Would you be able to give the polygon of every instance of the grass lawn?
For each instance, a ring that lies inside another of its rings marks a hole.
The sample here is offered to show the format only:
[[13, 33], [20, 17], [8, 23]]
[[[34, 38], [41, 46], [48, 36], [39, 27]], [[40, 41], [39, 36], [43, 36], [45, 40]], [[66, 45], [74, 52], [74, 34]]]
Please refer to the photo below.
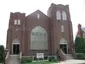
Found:
[[43, 61], [39, 61], [41, 62], [36, 62], [24, 63], [25, 64], [49, 64], [56, 63], [58, 62], [53, 62]]

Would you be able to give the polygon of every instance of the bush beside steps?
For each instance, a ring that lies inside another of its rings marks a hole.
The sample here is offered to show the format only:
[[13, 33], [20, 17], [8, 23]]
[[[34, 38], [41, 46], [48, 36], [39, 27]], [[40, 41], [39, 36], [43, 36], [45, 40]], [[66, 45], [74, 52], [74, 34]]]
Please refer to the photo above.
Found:
[[56, 57], [52, 56], [48, 58], [49, 62], [55, 62], [59, 60], [56, 58]]
[[33, 58], [31, 57], [22, 57], [21, 62], [22, 63], [27, 63], [32, 62]]

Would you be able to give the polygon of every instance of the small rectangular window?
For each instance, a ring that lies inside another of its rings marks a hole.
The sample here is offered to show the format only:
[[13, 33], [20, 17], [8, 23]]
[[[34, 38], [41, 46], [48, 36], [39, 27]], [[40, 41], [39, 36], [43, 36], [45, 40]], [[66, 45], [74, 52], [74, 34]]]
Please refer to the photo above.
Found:
[[61, 32], [64, 32], [64, 27], [65, 26], [61, 25]]
[[40, 18], [40, 14], [37, 14], [37, 18], [39, 19]]
[[14, 20], [14, 25], [17, 25], [17, 20]]

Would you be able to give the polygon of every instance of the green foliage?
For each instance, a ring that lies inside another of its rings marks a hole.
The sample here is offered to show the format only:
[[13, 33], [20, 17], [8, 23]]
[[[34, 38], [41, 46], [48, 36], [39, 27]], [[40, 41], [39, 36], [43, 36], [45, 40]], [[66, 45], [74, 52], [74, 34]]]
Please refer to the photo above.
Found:
[[52, 57], [49, 57], [49, 61], [52, 62], [53, 61], [57, 61], [57, 57], [56, 59], [53, 55]]
[[76, 53], [85, 53], [85, 39], [81, 37], [76, 37], [75, 42], [75, 49]]
[[77, 57], [77, 59], [85, 59], [85, 54], [83, 53], [76, 53]]
[[34, 60], [38, 60], [35, 56], [34, 59]]
[[24, 63], [32, 62], [33, 58], [31, 57], [22, 57], [21, 62]]
[[54, 62], [44, 61], [36, 61], [36, 62], [24, 63], [25, 64], [56, 64], [58, 62]]
[[0, 45], [0, 62], [3, 62], [4, 60], [4, 46], [2, 45]]
[[47, 60], [49, 58], [46, 56], [45, 55], [44, 60]]

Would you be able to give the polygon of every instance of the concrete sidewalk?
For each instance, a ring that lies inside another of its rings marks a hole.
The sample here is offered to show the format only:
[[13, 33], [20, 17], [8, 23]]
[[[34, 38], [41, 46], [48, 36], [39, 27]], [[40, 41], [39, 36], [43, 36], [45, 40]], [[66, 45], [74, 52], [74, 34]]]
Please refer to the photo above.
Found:
[[85, 60], [81, 60], [71, 59], [70, 60], [62, 61], [59, 63], [53, 63], [56, 64], [85, 64]]

